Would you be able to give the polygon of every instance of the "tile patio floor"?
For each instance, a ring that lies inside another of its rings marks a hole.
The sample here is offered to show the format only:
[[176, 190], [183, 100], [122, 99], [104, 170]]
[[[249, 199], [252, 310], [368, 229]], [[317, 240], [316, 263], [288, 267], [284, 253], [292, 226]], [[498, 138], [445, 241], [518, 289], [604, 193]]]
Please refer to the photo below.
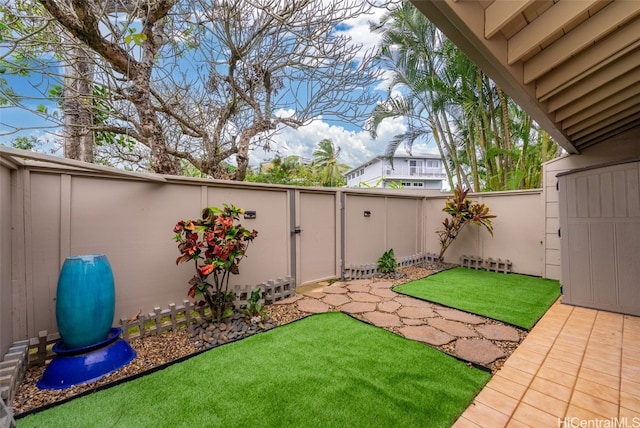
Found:
[[565, 305], [556, 302], [537, 324], [455, 424], [453, 428], [480, 427], [484, 428], [501, 427], [640, 427], [640, 317], [636, 317]]

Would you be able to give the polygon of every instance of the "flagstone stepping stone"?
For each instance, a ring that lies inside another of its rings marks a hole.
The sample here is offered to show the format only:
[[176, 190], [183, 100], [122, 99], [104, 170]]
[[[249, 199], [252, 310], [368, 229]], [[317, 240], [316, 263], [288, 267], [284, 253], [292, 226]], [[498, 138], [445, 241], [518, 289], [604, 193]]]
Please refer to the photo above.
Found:
[[408, 306], [404, 307], [398, 311], [398, 315], [404, 318], [411, 318], [416, 319], [423, 318], [427, 318], [436, 316], [436, 313], [428, 307], [414, 307]]
[[400, 296], [393, 299], [404, 306], [410, 307], [425, 308], [432, 309], [432, 303], [410, 297], [404, 296]]
[[272, 303], [275, 305], [284, 305], [294, 303], [303, 298], [303, 295], [295, 295], [288, 298], [283, 299]]
[[313, 299], [304, 299], [297, 302], [298, 309], [304, 312], [315, 313], [322, 313], [330, 311], [330, 306], [323, 302], [319, 300]]
[[329, 294], [345, 294], [349, 291], [346, 288], [340, 287], [333, 285], [332, 286], [326, 287], [322, 289], [323, 292]]
[[344, 283], [342, 284], [348, 285], [369, 285], [371, 282], [371, 280], [367, 279], [354, 279], [356, 280], [351, 280], [347, 281]]
[[402, 306], [398, 303], [393, 301], [387, 301], [378, 304], [378, 310], [384, 312], [392, 313], [399, 309]]
[[369, 285], [373, 288], [380, 289], [386, 288], [389, 289], [393, 286], [393, 283], [391, 282], [374, 282]]
[[354, 284], [352, 285], [348, 285], [346, 288], [351, 292], [362, 292], [367, 293], [370, 291], [370, 287], [368, 285]]
[[506, 354], [498, 347], [489, 341], [484, 339], [477, 339], [465, 340], [461, 339], [456, 342], [454, 351], [457, 356], [465, 360], [480, 364], [486, 366], [498, 359], [506, 356]]
[[397, 296], [397, 293], [396, 293], [390, 289], [387, 289], [382, 288], [378, 289], [372, 289], [369, 293], [385, 298], [393, 298]]
[[460, 322], [447, 320], [440, 318], [434, 318], [429, 320], [429, 324], [434, 327], [447, 333], [459, 337], [476, 337], [479, 335], [474, 331], [468, 327], [464, 324]]
[[427, 321], [426, 320], [418, 319], [407, 318], [403, 318], [402, 321], [404, 325], [409, 325], [413, 326], [422, 325], [426, 325], [427, 323]]
[[454, 309], [438, 309], [437, 313], [444, 318], [454, 321], [459, 321], [464, 323], [471, 324], [475, 325], [484, 323], [485, 319], [481, 317], [461, 311]]
[[342, 305], [339, 309], [343, 312], [353, 314], [359, 313], [370, 312], [375, 311], [376, 307], [376, 303], [356, 302], [353, 302]]
[[516, 328], [510, 326], [495, 324], [488, 324], [476, 327], [476, 331], [486, 338], [491, 340], [510, 341], [518, 342], [520, 338], [518, 331]]
[[398, 330], [406, 338], [437, 346], [446, 344], [456, 339], [452, 336], [435, 328], [428, 326], [407, 326]]
[[330, 294], [323, 298], [322, 301], [330, 305], [339, 306], [344, 304], [350, 302], [350, 299], [344, 295], [336, 294]]
[[379, 327], [398, 327], [402, 325], [400, 319], [397, 315], [381, 312], [368, 312], [364, 314], [366, 320]]
[[326, 293], [323, 292], [319, 290], [318, 291], [314, 291], [305, 293], [302, 295], [305, 297], [316, 299], [321, 299], [326, 296]]
[[349, 296], [353, 301], [364, 302], [379, 302], [382, 300], [381, 297], [377, 296], [367, 293], [350, 293]]

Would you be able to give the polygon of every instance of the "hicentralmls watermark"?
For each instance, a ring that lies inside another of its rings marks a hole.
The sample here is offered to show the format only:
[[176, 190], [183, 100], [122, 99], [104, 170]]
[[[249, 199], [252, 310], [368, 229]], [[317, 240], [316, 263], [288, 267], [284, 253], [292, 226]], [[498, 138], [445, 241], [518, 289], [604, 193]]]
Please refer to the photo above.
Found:
[[558, 418], [558, 427], [561, 428], [640, 428], [640, 417], [634, 417], [630, 418], [626, 417], [616, 418], [618, 417], [601, 419], [584, 419], [577, 417], [567, 417], [563, 418]]

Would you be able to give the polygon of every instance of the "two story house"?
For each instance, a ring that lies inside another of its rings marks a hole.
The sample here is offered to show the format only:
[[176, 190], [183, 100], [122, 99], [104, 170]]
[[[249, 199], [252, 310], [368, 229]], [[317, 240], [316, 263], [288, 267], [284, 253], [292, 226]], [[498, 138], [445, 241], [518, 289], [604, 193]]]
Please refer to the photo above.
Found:
[[344, 174], [347, 181], [347, 187], [378, 187], [387, 188], [401, 185], [405, 188], [437, 190], [441, 190], [446, 176], [441, 158], [436, 154], [427, 154], [425, 155], [407, 156], [397, 155], [391, 160], [384, 156], [378, 156], [350, 170]]

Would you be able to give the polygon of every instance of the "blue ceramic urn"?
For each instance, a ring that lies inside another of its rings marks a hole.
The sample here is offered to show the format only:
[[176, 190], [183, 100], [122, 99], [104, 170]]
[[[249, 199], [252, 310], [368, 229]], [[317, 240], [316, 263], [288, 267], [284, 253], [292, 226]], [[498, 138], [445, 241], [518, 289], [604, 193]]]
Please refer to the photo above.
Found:
[[102, 254], [93, 254], [68, 257], [64, 262], [58, 279], [56, 299], [56, 318], [62, 341], [68, 348], [76, 348], [85, 347], [103, 341], [109, 334], [113, 320], [115, 308], [115, 292], [114, 279], [111, 267], [106, 256]]

